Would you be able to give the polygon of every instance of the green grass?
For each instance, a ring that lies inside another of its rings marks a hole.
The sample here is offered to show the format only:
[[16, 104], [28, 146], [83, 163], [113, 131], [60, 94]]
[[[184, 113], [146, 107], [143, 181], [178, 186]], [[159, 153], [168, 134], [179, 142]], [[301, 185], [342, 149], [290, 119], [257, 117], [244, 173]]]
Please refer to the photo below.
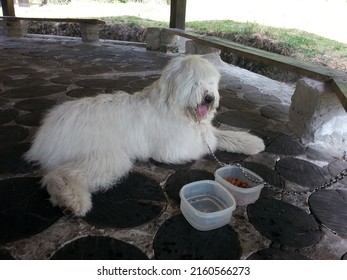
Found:
[[[305, 60], [314, 61], [325, 60], [322, 64], [327, 64], [327, 61], [338, 60], [338, 63], [332, 63], [342, 70], [347, 70], [347, 44], [345, 44], [332, 40], [310, 33], [294, 29], [276, 28], [248, 22], [244, 23], [227, 20], [213, 20], [209, 21], [195, 21], [186, 23], [186, 29], [194, 31], [199, 33], [210, 34], [221, 37], [227, 37], [231, 35], [235, 37], [240, 38], [239, 42], [245, 41], [256, 34], [261, 35], [258, 37], [265, 38], [278, 47], [284, 49], [283, 53], [301, 58]], [[119, 17], [101, 18], [109, 23], [125, 23], [131, 25], [138, 25], [146, 27], [168, 27], [168, 22], [153, 21], [136, 17], [129, 17], [125, 16]], [[271, 47], [267, 50], [271, 51]]]
[[220, 21], [215, 20], [211, 21], [195, 21], [186, 23], [186, 28], [188, 28], [200, 32], [204, 32], [221, 34], [226, 33], [232, 33], [236, 35], [250, 35], [259, 31], [259, 25], [255, 23], [242, 23], [236, 22], [229, 20], [222, 20]]
[[109, 24], [114, 23], [122, 23], [130, 25], [139, 25], [145, 27], [169, 27], [169, 23], [165, 22], [151, 20], [147, 19], [143, 19], [138, 17], [132, 16], [120, 16], [116, 17], [103, 17], [97, 18], [104, 21]]
[[334, 54], [343, 58], [347, 58], [347, 45], [336, 41], [332, 40], [310, 33], [302, 31], [295, 29], [288, 29], [268, 27], [265, 31], [268, 36], [274, 39], [280, 43], [284, 44], [290, 48], [295, 49], [301, 52], [309, 58], [316, 56], [321, 55], [328, 51]]
[[271, 39], [282, 45], [283, 47], [301, 52], [308, 58], [314, 57], [328, 51], [333, 53], [338, 56], [347, 58], [347, 45], [336, 41], [332, 40], [310, 33], [294, 29], [276, 28], [248, 22], [244, 23], [227, 20], [222, 20], [220, 21], [204, 21], [188, 22], [186, 25], [187, 28], [192, 29], [198, 32], [203, 32], [214, 33], [218, 35], [231, 34], [242, 36], [249, 36], [255, 34], [261, 34], [269, 39]]

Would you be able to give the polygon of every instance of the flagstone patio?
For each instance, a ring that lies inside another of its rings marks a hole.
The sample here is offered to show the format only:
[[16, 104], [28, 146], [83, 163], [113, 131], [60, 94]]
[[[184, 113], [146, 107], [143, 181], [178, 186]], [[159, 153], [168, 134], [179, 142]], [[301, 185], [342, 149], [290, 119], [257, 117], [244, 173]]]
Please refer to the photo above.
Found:
[[[0, 38], [0, 259], [268, 259], [327, 259], [331, 260], [346, 259], [347, 247], [347, 177], [327, 188], [319, 189], [331, 177], [347, 167], [347, 161], [336, 158], [328, 152], [308, 150], [300, 141], [293, 136], [288, 126], [288, 113], [290, 96], [270, 94], [265, 87], [262, 93], [246, 82], [228, 74], [228, 65], [218, 62], [222, 75], [220, 92], [222, 97], [220, 107], [214, 123], [222, 129], [228, 128], [246, 130], [263, 138], [266, 144], [266, 151], [254, 156], [217, 152], [216, 157], [224, 163], [238, 163], [258, 174], [277, 189], [263, 188], [260, 198], [253, 204], [237, 207], [229, 224], [218, 229], [204, 232], [195, 229], [184, 219], [179, 206], [179, 190], [189, 182], [205, 179], [214, 179], [213, 173], [220, 166], [212, 156], [182, 165], [168, 165], [153, 161], [136, 163], [135, 168], [123, 182], [106, 192], [93, 194], [93, 209], [83, 218], [74, 217], [50, 205], [46, 191], [40, 187], [40, 171], [22, 160], [22, 155], [30, 146], [31, 138], [37, 129], [44, 113], [55, 105], [68, 100], [121, 90], [133, 93], [142, 89], [157, 79], [166, 63], [175, 55], [148, 51], [140, 44], [123, 44], [119, 42], [102, 41], [97, 44], [83, 44], [80, 40], [55, 37], [32, 36], [14, 39]], [[291, 93], [291, 88], [283, 84], [276, 85]]]

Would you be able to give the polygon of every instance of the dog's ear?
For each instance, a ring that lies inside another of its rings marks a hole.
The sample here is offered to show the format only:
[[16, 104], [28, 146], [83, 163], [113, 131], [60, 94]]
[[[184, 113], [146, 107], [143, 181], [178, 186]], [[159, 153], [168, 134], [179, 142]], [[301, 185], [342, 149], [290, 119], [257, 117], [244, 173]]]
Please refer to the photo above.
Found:
[[163, 70], [161, 77], [159, 81], [160, 91], [162, 95], [168, 103], [178, 105], [178, 103], [186, 104], [186, 100], [182, 100], [185, 96], [189, 96], [192, 90], [192, 87], [196, 87], [196, 82], [192, 79], [190, 73], [189, 75], [189, 70], [184, 62], [184, 57], [179, 57], [172, 59], [169, 63]]

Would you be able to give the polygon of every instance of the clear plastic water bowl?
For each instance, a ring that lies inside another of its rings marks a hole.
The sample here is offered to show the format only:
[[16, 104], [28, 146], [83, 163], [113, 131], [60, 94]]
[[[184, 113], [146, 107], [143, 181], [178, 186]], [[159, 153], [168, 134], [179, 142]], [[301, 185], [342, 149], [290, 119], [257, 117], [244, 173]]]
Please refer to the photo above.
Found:
[[234, 198], [228, 190], [215, 181], [208, 180], [199, 181], [193, 182], [183, 186], [179, 193], [181, 200], [180, 206], [182, 213], [188, 222], [195, 228], [202, 231], [212, 230], [226, 225], [230, 221], [232, 214], [236, 207], [236, 203]]

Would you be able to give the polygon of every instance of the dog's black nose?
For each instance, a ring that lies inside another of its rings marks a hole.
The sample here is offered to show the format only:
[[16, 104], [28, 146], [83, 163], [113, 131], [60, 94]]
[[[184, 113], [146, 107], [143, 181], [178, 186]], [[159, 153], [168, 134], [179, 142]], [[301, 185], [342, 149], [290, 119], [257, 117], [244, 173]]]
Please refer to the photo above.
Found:
[[204, 103], [209, 104], [213, 102], [214, 100], [215, 99], [213, 95], [206, 95], [204, 98]]

